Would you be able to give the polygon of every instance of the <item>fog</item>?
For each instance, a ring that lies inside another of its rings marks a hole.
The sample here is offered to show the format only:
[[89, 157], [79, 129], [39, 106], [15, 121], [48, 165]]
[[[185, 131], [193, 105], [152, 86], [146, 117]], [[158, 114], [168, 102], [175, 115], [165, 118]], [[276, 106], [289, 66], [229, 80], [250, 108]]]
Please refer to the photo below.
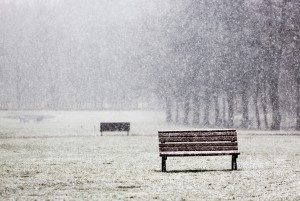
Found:
[[161, 110], [165, 111], [166, 121], [181, 124], [191, 124], [209, 127], [234, 127], [266, 129], [300, 129], [300, 81], [299, 22], [300, 6], [297, 1], [277, 0], [254, 0], [250, 1], [238, 0], [161, 1], [157, 0], [108, 0], [104, 1], [92, 0], [88, 1], [54, 0], [50, 1], [32, 0], [0, 0], [0, 110]]

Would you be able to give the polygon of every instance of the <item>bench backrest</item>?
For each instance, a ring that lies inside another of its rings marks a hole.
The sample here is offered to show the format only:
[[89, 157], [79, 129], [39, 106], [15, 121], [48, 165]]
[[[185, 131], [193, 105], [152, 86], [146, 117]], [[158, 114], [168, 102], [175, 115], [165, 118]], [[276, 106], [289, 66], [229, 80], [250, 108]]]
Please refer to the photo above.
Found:
[[199, 131], [158, 131], [159, 141], [159, 151], [162, 152], [190, 151], [225, 151], [238, 150], [237, 135], [236, 130], [208, 130], [204, 131], [199, 130]]
[[106, 131], [130, 131], [130, 123], [128, 122], [104, 122], [100, 123], [100, 130], [101, 132]]

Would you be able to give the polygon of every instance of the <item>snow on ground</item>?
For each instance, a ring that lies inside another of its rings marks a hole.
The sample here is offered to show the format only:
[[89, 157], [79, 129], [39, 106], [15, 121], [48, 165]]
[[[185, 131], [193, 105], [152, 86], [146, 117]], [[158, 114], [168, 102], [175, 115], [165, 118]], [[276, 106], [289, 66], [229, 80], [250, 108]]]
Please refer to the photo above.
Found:
[[[158, 145], [157, 130], [174, 129], [188, 129], [181, 126], [173, 126], [164, 123], [164, 116], [162, 112], [144, 111], [103, 111], [99, 112], [85, 111], [76, 112], [70, 111], [1, 111], [0, 116], [0, 200], [39, 200], [43, 199], [92, 200], [219, 200], [300, 200], [300, 136], [295, 132], [290, 136], [288, 131], [275, 133], [262, 132], [258, 131], [238, 131], [238, 141], [241, 154], [238, 159], [238, 171], [230, 171], [231, 156], [205, 157], [190, 157], [168, 158], [167, 163], [167, 173], [160, 172], [161, 162], [158, 151]], [[129, 136], [121, 132], [106, 133], [101, 137], [99, 131], [99, 125], [100, 121], [131, 121], [132, 130]]]

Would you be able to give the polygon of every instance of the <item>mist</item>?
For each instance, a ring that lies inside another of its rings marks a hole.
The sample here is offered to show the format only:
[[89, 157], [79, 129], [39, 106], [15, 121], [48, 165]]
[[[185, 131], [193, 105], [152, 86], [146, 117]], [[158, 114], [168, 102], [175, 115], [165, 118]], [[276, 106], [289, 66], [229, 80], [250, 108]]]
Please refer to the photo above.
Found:
[[0, 0], [0, 200], [254, 200], [300, 200], [300, 0]]
[[295, 1], [278, 0], [226, 1], [158, 1], [134, 0], [116, 1], [82, 1], [58, 0], [47, 1], [29, 0], [25, 1], [4, 0], [0, 1], [0, 110], [165, 110], [166, 121], [186, 125], [200, 125], [206, 127], [234, 127], [264, 129], [300, 129], [299, 34], [299, 3]]

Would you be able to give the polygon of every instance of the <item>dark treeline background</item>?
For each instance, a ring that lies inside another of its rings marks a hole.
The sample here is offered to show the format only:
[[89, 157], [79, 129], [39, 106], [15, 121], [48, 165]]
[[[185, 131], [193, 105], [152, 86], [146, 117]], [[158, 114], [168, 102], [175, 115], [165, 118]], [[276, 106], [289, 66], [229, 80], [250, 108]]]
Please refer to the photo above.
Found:
[[199, 125], [209, 127], [232, 127], [270, 129], [278, 130], [282, 128], [300, 129], [300, 2], [295, 0], [190, 0], [148, 1], [144, 0], [118, 1], [74, 1], [68, 0], [54, 1], [19, 1], [8, 0], [0, 2], [0, 103], [2, 109], [164, 109], [166, 113], [166, 121], [171, 122]]

